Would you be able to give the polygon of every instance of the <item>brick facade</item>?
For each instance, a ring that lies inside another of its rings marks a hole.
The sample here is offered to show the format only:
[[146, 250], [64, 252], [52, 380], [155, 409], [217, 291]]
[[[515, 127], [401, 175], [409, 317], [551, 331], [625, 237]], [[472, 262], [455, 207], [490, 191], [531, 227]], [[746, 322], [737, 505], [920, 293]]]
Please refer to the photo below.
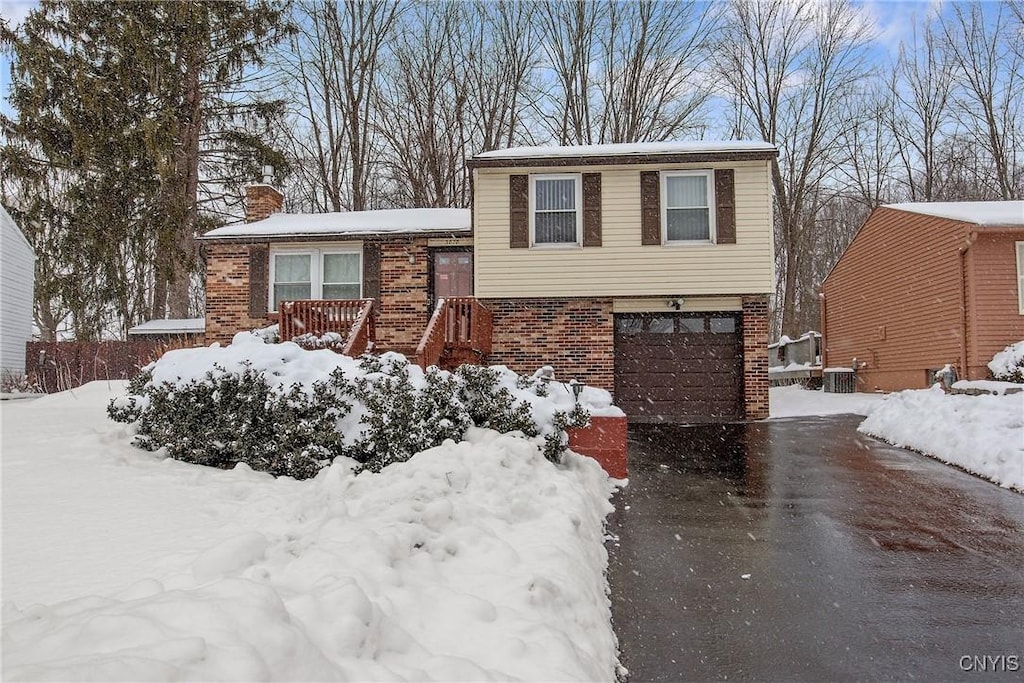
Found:
[[766, 296], [746, 296], [742, 300], [743, 323], [744, 403], [746, 419], [755, 420], [767, 418], [769, 414], [768, 354], [767, 350], [768, 338], [768, 302]]
[[272, 186], [264, 184], [254, 184], [246, 187], [246, 200], [245, 204], [246, 216], [246, 222], [250, 223], [262, 220], [274, 213], [282, 211], [284, 198], [283, 194]]
[[[426, 329], [429, 317], [428, 304], [428, 271], [429, 257], [426, 239], [414, 239], [398, 242], [385, 242], [380, 245], [380, 298], [376, 326], [376, 345], [378, 349], [399, 351], [408, 355], [414, 353]], [[410, 256], [414, 262], [410, 263]]]
[[253, 318], [249, 314], [250, 299], [249, 274], [250, 244], [220, 244], [214, 243], [205, 246], [206, 274], [206, 302], [205, 315], [206, 325], [205, 340], [207, 344], [215, 342], [229, 343], [236, 332], [269, 326], [273, 321], [268, 317]]
[[[592, 386], [614, 391], [614, 323], [612, 299], [563, 298], [559, 299], [485, 299], [481, 302], [493, 312], [493, 349], [486, 363], [505, 365], [522, 374], [531, 374], [543, 365], [553, 365], [557, 377], [564, 381], [575, 378]], [[424, 238], [410, 238], [380, 244], [380, 294], [376, 323], [376, 349], [413, 354], [425, 330], [429, 317], [429, 252]], [[250, 244], [211, 243], [206, 246], [206, 343], [229, 343], [236, 332], [267, 326], [275, 322], [273, 316], [253, 317], [250, 313]], [[768, 416], [768, 298], [760, 295], [744, 297], [742, 310], [745, 418], [762, 419]]]
[[486, 361], [490, 364], [502, 364], [521, 374], [530, 375], [543, 365], [552, 365], [558, 380], [565, 381], [575, 378], [589, 385], [614, 391], [614, 328], [611, 299], [482, 299], [482, 303], [492, 311], [494, 328], [492, 353]]

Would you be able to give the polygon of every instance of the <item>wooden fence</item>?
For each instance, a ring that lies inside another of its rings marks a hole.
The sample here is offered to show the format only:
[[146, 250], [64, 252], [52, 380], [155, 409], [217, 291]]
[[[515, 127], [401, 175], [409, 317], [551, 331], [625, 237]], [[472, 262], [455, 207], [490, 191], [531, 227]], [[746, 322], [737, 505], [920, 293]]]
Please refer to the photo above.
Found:
[[129, 379], [136, 376], [140, 369], [159, 356], [168, 346], [167, 342], [148, 340], [81, 342], [26, 342], [26, 375], [33, 377], [46, 394], [75, 388], [91, 381]]

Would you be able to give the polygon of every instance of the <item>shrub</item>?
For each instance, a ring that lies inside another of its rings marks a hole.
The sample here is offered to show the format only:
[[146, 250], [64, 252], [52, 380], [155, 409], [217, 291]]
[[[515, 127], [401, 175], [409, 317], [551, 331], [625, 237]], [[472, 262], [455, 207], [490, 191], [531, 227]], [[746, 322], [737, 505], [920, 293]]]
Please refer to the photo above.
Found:
[[424, 375], [424, 386], [420, 389], [415, 388], [410, 380], [409, 363], [401, 356], [390, 354], [386, 361], [374, 356], [364, 356], [359, 363], [364, 374], [354, 381], [354, 396], [366, 409], [361, 421], [366, 427], [354, 444], [360, 459], [374, 472], [393, 462], [405, 461], [415, 453], [440, 444], [447, 439], [460, 440], [472, 422], [458, 399], [457, 383], [450, 375], [433, 369]]
[[3, 370], [0, 374], [0, 393], [44, 393], [43, 390], [34, 374], [25, 375], [12, 372], [8, 370]]
[[[469, 426], [542, 437], [544, 456], [556, 463], [561, 460], [566, 444], [565, 428], [585, 426], [590, 414], [579, 405], [568, 411], [536, 411], [529, 396], [546, 397], [549, 390], [546, 382], [520, 378], [506, 370], [466, 365], [451, 373], [434, 368], [422, 373], [401, 355], [363, 356], [351, 378], [339, 367], [309, 386], [296, 382], [285, 386], [277, 383], [282, 372], [260, 370], [245, 360], [233, 371], [215, 363], [203, 376], [174, 381], [155, 381], [153, 365], [129, 383], [129, 395], [110, 402], [107, 415], [116, 421], [135, 425], [135, 445], [148, 450], [165, 449], [170, 458], [227, 469], [242, 461], [256, 470], [300, 478], [311, 477], [335, 457], [347, 455], [374, 472], [448, 440], [461, 440]], [[288, 346], [288, 354], [323, 353], [302, 351]]]
[[988, 366], [995, 380], [1019, 383], [1024, 383], [1024, 340], [1008, 346], [1002, 351], [996, 354]]
[[202, 379], [176, 384], [168, 382], [154, 384], [148, 370], [129, 384], [130, 395], [125, 399], [115, 399], [108, 407], [108, 416], [115, 421], [136, 424], [135, 445], [148, 450], [166, 449], [170, 457], [187, 462], [225, 468], [244, 462], [256, 470], [301, 478], [312, 476], [335, 456], [347, 454], [335, 426], [336, 422], [351, 409], [351, 404], [338, 398], [346, 382], [340, 372], [315, 385], [310, 395], [296, 384], [282, 394], [272, 389], [265, 376], [248, 365], [239, 374], [217, 366]]

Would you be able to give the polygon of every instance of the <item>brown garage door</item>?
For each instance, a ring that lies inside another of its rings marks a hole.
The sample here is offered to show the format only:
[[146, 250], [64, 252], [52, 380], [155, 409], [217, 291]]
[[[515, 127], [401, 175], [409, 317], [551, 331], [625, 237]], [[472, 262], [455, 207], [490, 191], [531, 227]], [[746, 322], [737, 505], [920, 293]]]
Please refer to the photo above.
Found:
[[738, 313], [693, 313], [615, 314], [615, 400], [632, 421], [704, 422], [742, 419], [743, 366], [741, 318]]

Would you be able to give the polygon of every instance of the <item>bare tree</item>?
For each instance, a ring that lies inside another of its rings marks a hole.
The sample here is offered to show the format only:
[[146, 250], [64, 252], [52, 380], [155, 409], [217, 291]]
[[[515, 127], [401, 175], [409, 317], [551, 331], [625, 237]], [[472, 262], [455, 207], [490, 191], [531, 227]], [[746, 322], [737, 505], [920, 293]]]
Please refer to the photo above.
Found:
[[[302, 198], [299, 202], [310, 211], [340, 211], [350, 203], [345, 189], [348, 179], [348, 118], [343, 107], [344, 90], [336, 63], [336, 56], [342, 49], [340, 20], [336, 3], [309, 4], [301, 3], [294, 6], [297, 31], [292, 38], [284, 69], [289, 79], [285, 84], [292, 92], [296, 105], [282, 132], [288, 141], [292, 157], [293, 185], [297, 185]], [[290, 194], [290, 201], [297, 200]]]
[[603, 14], [599, 41], [603, 74], [600, 81], [599, 141], [609, 143], [668, 140], [686, 133], [700, 135], [705, 127], [702, 109], [712, 91], [703, 80], [701, 69], [709, 55], [709, 42], [714, 32], [712, 7], [691, 2], [645, 2], [625, 4], [611, 1]]
[[591, 68], [596, 59], [597, 50], [596, 37], [606, 5], [580, 0], [569, 2], [550, 1], [542, 5], [539, 14], [540, 32], [553, 82], [543, 101], [540, 116], [552, 137], [560, 145], [585, 145], [594, 143], [593, 99], [595, 95]]
[[1024, 140], [1024, 62], [1019, 45], [1022, 27], [1019, 6], [999, 4], [986, 15], [979, 4], [973, 3], [968, 7], [956, 3], [952, 8], [952, 17], [942, 20], [945, 44], [956, 69], [956, 111], [962, 127], [990, 157], [992, 177], [1000, 198], [1005, 200], [1023, 197], [1021, 157]]
[[847, 3], [836, 0], [822, 2], [774, 0], [756, 3], [732, 0], [722, 47], [718, 51], [718, 74], [742, 109], [741, 131], [777, 145], [780, 156], [772, 163], [772, 180], [775, 192], [777, 265], [780, 275], [775, 326], [788, 334], [814, 322], [817, 311], [798, 312], [799, 289], [814, 285], [800, 281], [801, 261], [813, 257], [813, 234], [819, 227], [814, 220], [824, 198], [820, 188], [842, 162], [842, 133], [850, 127], [848, 102], [869, 72], [864, 55], [870, 31]]
[[849, 198], [862, 204], [867, 211], [895, 197], [894, 171], [901, 154], [901, 147], [892, 129], [893, 98], [891, 88], [875, 81], [855, 100], [850, 101], [849, 106], [854, 112], [846, 129], [841, 132], [842, 158], [846, 162], [839, 166], [837, 175], [841, 184], [837, 189]]
[[474, 29], [466, 24], [465, 7], [454, 3], [420, 4], [406, 18], [407, 29], [399, 32], [394, 49], [394, 59], [387, 68], [381, 110], [388, 112], [387, 120], [379, 122], [381, 135], [388, 143], [386, 165], [396, 186], [398, 203], [409, 206], [468, 206], [470, 199], [464, 161], [469, 145], [466, 86], [461, 77], [460, 60], [455, 50], [462, 32]]
[[336, 32], [335, 41], [339, 49], [334, 56], [341, 89], [341, 107], [345, 117], [347, 136], [346, 143], [349, 168], [350, 210], [363, 210], [371, 207], [371, 179], [376, 158], [372, 139], [377, 113], [374, 108], [379, 99], [376, 95], [379, 71], [385, 58], [385, 47], [392, 35], [392, 30], [400, 14], [399, 4], [385, 0], [347, 0], [341, 4], [326, 3], [328, 15], [331, 19], [328, 29]]
[[899, 143], [900, 159], [909, 196], [913, 201], [933, 201], [939, 190], [936, 183], [939, 172], [936, 148], [950, 125], [950, 93], [952, 82], [952, 65], [940, 35], [936, 33], [933, 22], [928, 22], [920, 39], [915, 30], [910, 44], [901, 44], [893, 76], [889, 83], [893, 103], [891, 128]]
[[504, 2], [494, 3], [483, 1], [470, 6], [466, 26], [473, 29], [464, 31], [458, 45], [468, 100], [467, 109], [473, 128], [475, 148], [472, 153], [534, 142], [527, 129], [524, 114], [536, 101], [538, 95], [535, 80], [538, 59], [535, 44], [538, 39], [536, 27], [537, 5], [530, 3]]

